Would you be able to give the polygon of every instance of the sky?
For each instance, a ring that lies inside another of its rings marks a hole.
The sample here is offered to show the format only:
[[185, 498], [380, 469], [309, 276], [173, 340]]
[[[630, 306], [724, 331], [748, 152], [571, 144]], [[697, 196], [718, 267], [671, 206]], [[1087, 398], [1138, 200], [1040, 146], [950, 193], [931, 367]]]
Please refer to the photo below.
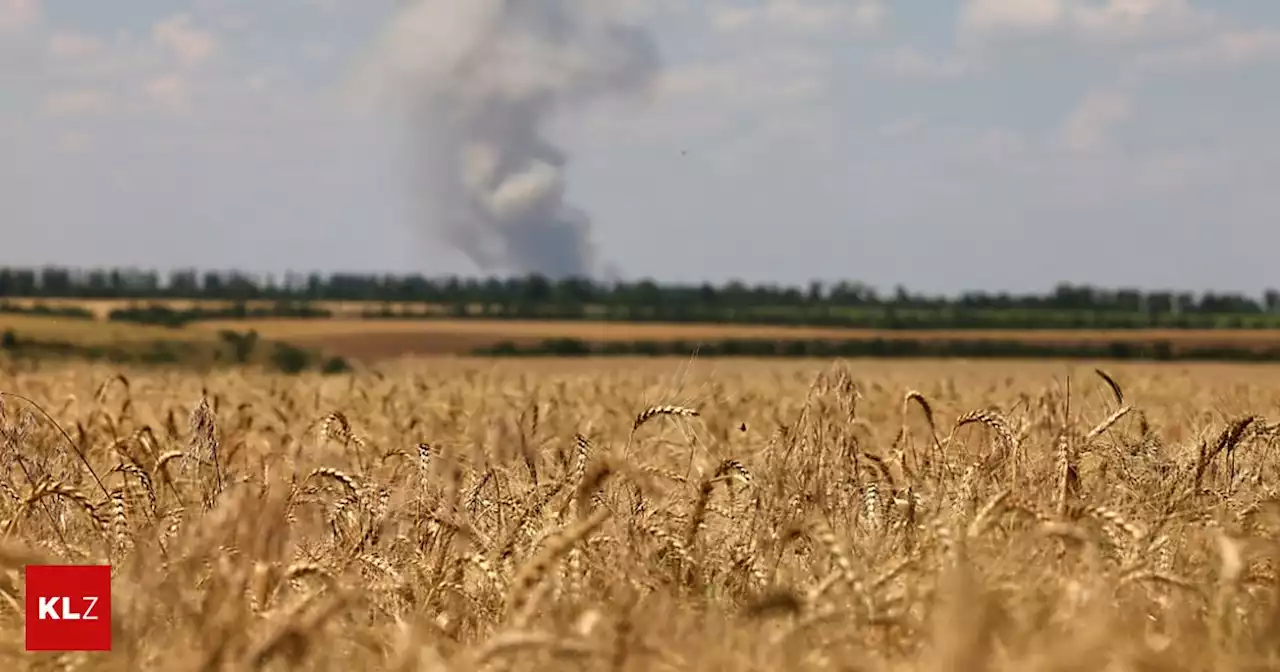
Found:
[[[564, 157], [563, 199], [590, 217], [587, 235], [601, 264], [624, 277], [679, 282], [851, 280], [932, 293], [1045, 290], [1060, 282], [1151, 288], [1259, 292], [1280, 285], [1280, 123], [1280, 2], [1257, 0], [593, 0], [577, 0], [643, 31], [659, 57], [647, 79], [621, 92], [565, 97], [539, 120]], [[388, 37], [414, 0], [0, 0], [0, 264], [306, 271], [413, 272], [478, 276], [487, 274], [432, 221], [441, 184], [426, 175], [415, 126], [370, 81], [414, 88], [414, 80], [370, 76], [387, 70]], [[516, 81], [508, 73], [479, 72], [478, 79]]]

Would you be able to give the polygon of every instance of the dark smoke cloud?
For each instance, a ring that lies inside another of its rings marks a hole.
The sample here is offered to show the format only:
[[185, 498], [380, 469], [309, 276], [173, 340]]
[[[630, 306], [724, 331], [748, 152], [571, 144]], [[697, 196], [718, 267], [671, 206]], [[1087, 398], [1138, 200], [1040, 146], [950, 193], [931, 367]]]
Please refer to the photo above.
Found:
[[586, 213], [565, 202], [566, 153], [552, 144], [545, 132], [555, 115], [601, 98], [644, 90], [660, 67], [654, 44], [642, 30], [621, 21], [614, 0], [412, 0], [397, 14], [377, 47], [368, 73], [399, 110], [409, 113], [414, 130], [414, 153], [424, 172], [422, 195], [430, 208], [429, 231], [465, 254], [484, 271], [537, 272], [555, 277], [594, 275], [601, 270], [592, 238], [591, 220]]

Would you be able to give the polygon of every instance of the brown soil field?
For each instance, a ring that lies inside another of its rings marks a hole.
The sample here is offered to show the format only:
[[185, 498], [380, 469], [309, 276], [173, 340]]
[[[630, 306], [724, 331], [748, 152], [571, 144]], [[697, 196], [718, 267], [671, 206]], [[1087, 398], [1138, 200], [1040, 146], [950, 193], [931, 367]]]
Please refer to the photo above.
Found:
[[[73, 362], [0, 370], [0, 392], [20, 391], [52, 416], [47, 418], [18, 397], [0, 393], [0, 653], [14, 672], [57, 669], [84, 671], [385, 670], [641, 672], [719, 670], [996, 672], [1272, 670], [1277, 655], [1280, 407], [1280, 366], [1109, 365], [1117, 394], [1085, 363], [693, 361], [612, 360], [534, 361], [469, 359], [387, 363], [374, 374], [277, 376], [251, 369], [192, 374]], [[24, 653], [24, 564], [111, 564], [111, 653]]]
[[276, 319], [198, 323], [196, 329], [257, 329], [265, 338], [288, 341], [360, 359], [393, 357], [402, 355], [465, 354], [473, 349], [506, 340], [524, 344], [551, 338], [575, 338], [589, 341], [678, 340], [691, 342], [731, 339], [828, 339], [832, 340], [877, 339], [925, 340], [930, 339], [969, 340], [1004, 340], [1053, 344], [1168, 341], [1178, 346], [1224, 346], [1269, 348], [1280, 346], [1280, 330], [878, 330], [748, 325], [716, 325], [559, 321], [455, 319], [422, 320], [300, 320]]

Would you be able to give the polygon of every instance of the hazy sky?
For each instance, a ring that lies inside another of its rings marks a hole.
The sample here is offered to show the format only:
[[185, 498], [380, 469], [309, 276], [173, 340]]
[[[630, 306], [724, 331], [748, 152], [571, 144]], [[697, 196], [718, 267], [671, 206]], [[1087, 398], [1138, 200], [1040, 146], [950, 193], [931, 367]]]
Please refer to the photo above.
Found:
[[[549, 131], [569, 156], [566, 199], [589, 213], [598, 254], [627, 276], [686, 281], [739, 279], [792, 283], [843, 278], [947, 294], [967, 289], [1040, 290], [1063, 280], [1112, 285], [1257, 291], [1280, 280], [1280, 1], [1263, 0], [651, 0], [622, 8], [648, 30], [662, 57], [657, 75], [645, 92], [564, 109]], [[384, 107], [361, 105], [360, 74], [403, 0], [0, 0], [0, 264], [186, 266], [271, 271], [312, 269], [476, 274], [471, 261], [429, 234], [407, 137]]]

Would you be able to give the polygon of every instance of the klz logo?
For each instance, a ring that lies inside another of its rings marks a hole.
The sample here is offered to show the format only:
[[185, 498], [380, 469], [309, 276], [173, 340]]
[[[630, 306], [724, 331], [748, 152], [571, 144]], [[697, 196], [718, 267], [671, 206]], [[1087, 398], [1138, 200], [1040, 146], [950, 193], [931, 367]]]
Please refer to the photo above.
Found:
[[25, 579], [26, 651], [111, 651], [110, 566], [32, 565], [27, 565]]
[[[71, 611], [71, 598], [65, 597], [38, 597], [39, 620], [98, 620], [98, 617], [91, 612], [99, 600], [95, 597], [88, 597], [82, 598], [87, 605], [82, 612]], [[57, 611], [59, 603], [61, 611]]]

